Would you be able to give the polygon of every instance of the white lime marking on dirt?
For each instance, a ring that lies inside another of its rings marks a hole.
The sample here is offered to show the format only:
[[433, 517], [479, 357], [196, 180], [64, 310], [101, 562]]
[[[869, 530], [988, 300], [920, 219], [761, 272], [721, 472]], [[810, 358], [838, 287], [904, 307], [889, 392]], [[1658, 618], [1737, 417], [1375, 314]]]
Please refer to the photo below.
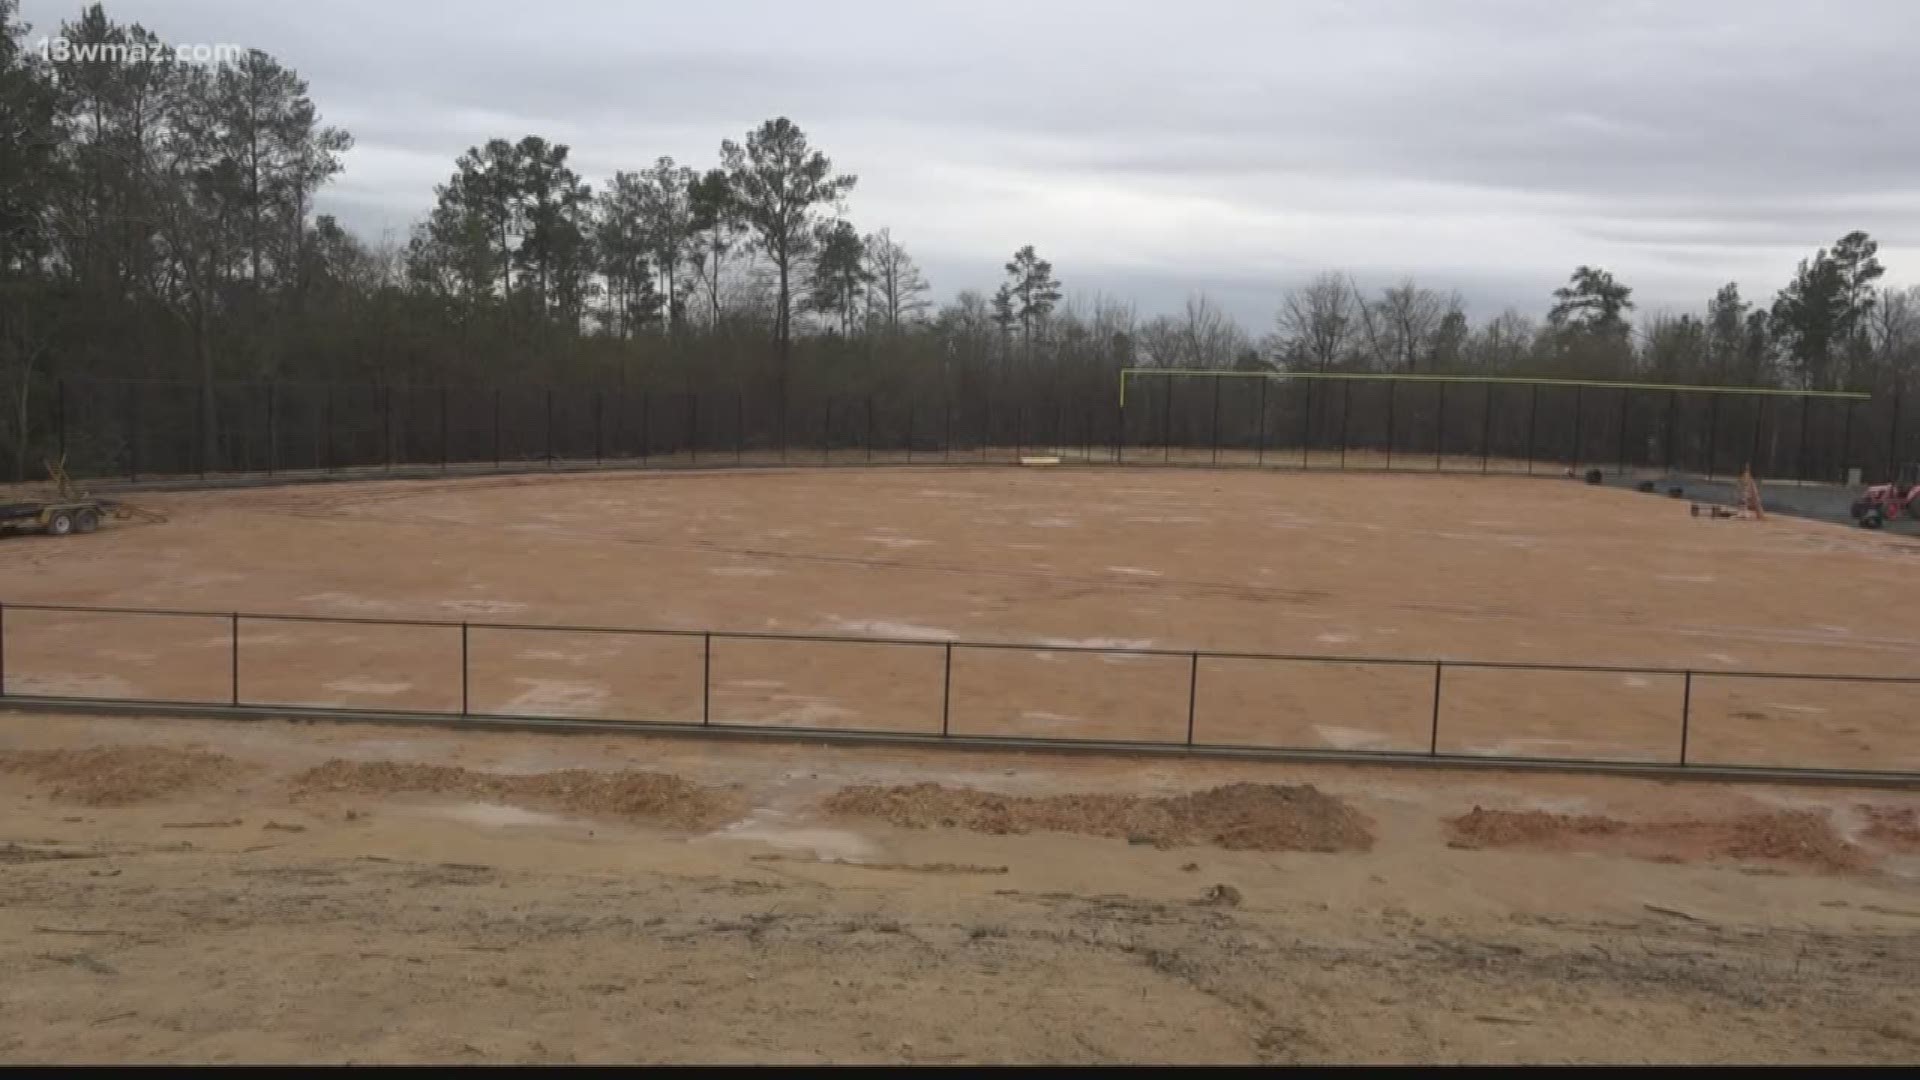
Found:
[[848, 620], [833, 618], [832, 626], [843, 633], [924, 640], [954, 640], [959, 636], [953, 631], [943, 628], [885, 620]]
[[1643, 677], [1629, 675], [1622, 677], [1622, 684], [1630, 688], [1644, 688], [1651, 685], [1649, 680]]
[[768, 808], [757, 808], [742, 819], [706, 835], [701, 839], [761, 842], [780, 850], [807, 851], [821, 858], [836, 858], [858, 861], [870, 859], [880, 853], [875, 845], [860, 835], [851, 831], [812, 827], [797, 827], [785, 823], [792, 820], [791, 814]]
[[432, 816], [487, 827], [549, 826], [569, 824], [569, 820], [559, 815], [530, 811], [516, 807], [486, 803], [469, 803], [452, 806], [426, 807], [422, 811]]
[[730, 688], [775, 690], [784, 688], [785, 684], [782, 680], [772, 679], [730, 679], [724, 685]]
[[1030, 519], [1027, 523], [1030, 527], [1041, 528], [1070, 528], [1077, 527], [1078, 521], [1072, 518], [1057, 516]]
[[[1042, 638], [1037, 644], [1057, 648], [1135, 650], [1148, 649], [1153, 647], [1155, 639], [1093, 638], [1078, 639], [1066, 638]], [[1133, 657], [1113, 656], [1115, 660], [1130, 659]]]
[[1132, 524], [1210, 524], [1212, 519], [1204, 517], [1185, 515], [1173, 515], [1171, 516], [1137, 516], [1126, 518], [1126, 522]]
[[34, 674], [8, 673], [6, 690], [10, 693], [32, 695], [110, 698], [131, 696], [133, 688], [125, 679], [111, 675], [80, 673], [62, 673]]
[[576, 712], [597, 709], [605, 703], [609, 695], [607, 688], [598, 685], [560, 680], [519, 677], [513, 681], [527, 688], [507, 704], [508, 712], [536, 715], [546, 711]]
[[1320, 633], [1314, 638], [1317, 642], [1329, 644], [1340, 644], [1349, 643], [1355, 640], [1355, 635], [1343, 633]]
[[327, 682], [324, 688], [340, 692], [382, 695], [389, 695], [401, 693], [412, 688], [412, 683], [403, 681], [385, 681], [354, 677]]
[[1705, 654], [1706, 658], [1718, 662], [1726, 664], [1732, 664], [1738, 662], [1734, 656], [1728, 654], [1717, 652], [1710, 652]]
[[1149, 569], [1123, 566], [1107, 566], [1106, 570], [1113, 573], [1136, 576], [1149, 577], [1158, 577], [1162, 576], [1161, 572]]
[[715, 576], [732, 577], [768, 577], [775, 576], [778, 572], [772, 569], [753, 567], [718, 567], [709, 569], [708, 573]]
[[1383, 748], [1391, 745], [1391, 739], [1381, 733], [1369, 730], [1326, 725], [1314, 725], [1313, 730], [1320, 740], [1330, 746], [1341, 750]]
[[868, 536], [863, 539], [871, 543], [893, 548], [909, 548], [928, 545], [933, 542], [928, 540], [906, 537], [880, 536]]
[[1767, 702], [1765, 706], [1786, 711], [1805, 714], [1823, 714], [1829, 712], [1827, 708], [1823, 707], [1777, 702]]
[[387, 601], [339, 592], [324, 592], [300, 596], [299, 600], [306, 603], [323, 604], [338, 608], [360, 611], [377, 612], [385, 612], [393, 610], [395, 605]]
[[790, 706], [770, 713], [749, 718], [752, 723], [788, 723], [800, 726], [816, 725], [857, 716], [856, 712], [833, 703], [825, 696], [784, 693], [770, 695], [770, 701]]
[[1041, 710], [1021, 710], [1020, 719], [1036, 722], [1048, 726], [1057, 726], [1065, 724], [1075, 724], [1084, 723], [1083, 718]]
[[517, 612], [526, 609], [526, 604], [517, 602], [494, 600], [475, 599], [442, 601], [441, 606], [455, 613], [471, 615], [493, 615]]

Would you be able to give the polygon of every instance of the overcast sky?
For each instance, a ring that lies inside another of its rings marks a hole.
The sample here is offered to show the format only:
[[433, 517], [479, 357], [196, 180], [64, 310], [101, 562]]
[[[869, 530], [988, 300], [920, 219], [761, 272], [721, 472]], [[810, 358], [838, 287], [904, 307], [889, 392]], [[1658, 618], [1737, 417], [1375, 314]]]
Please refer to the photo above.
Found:
[[[349, 129], [357, 143], [321, 206], [370, 239], [403, 238], [463, 149], [491, 138], [535, 134], [570, 145], [576, 167], [592, 184], [665, 154], [703, 168], [716, 162], [718, 142], [787, 114], [843, 169], [861, 177], [846, 212], [865, 231], [887, 225], [926, 269], [938, 296], [994, 285], [1011, 250], [1032, 242], [1075, 297], [1105, 291], [1153, 315], [1205, 290], [1258, 332], [1269, 325], [1279, 292], [1321, 268], [1349, 270], [1366, 286], [1407, 276], [1460, 291], [1483, 317], [1510, 305], [1537, 315], [1576, 263], [1602, 264], [1635, 288], [1643, 309], [1699, 307], [1719, 284], [1737, 279], [1751, 299], [1771, 297], [1801, 258], [1854, 227], [1877, 237], [1890, 282], [1920, 281], [1920, 0], [1672, 0], [1567, 4], [1533, 0], [1199, 0], [830, 2], [543, 0], [407, 3], [400, 0], [110, 0], [107, 13], [178, 43], [233, 42], [266, 50], [305, 76], [326, 121]], [[24, 0], [35, 40], [81, 10], [77, 0]]]

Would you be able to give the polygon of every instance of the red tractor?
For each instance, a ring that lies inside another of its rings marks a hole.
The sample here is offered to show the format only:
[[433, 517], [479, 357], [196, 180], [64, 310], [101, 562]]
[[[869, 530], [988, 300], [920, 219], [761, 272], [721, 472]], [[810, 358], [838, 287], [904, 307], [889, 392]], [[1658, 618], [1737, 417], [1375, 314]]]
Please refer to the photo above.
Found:
[[1896, 519], [1904, 512], [1920, 521], [1920, 463], [1909, 463], [1901, 468], [1895, 482], [1868, 487], [1861, 497], [1852, 504], [1851, 511], [1853, 519], [1863, 528], [1878, 529], [1890, 519]]

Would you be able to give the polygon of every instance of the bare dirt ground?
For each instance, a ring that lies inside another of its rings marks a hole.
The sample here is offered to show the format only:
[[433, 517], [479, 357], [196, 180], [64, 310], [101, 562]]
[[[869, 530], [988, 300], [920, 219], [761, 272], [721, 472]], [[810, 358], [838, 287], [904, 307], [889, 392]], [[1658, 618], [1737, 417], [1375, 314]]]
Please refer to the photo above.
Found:
[[[768, 1061], [905, 1062], [1452, 1061], [1912, 1061], [1920, 1046], [1920, 855], [1898, 838], [1920, 802], [1909, 793], [1360, 768], [851, 748], [303, 723], [6, 715], [0, 729], [0, 1060], [41, 1061]], [[1701, 841], [1716, 827], [1781, 815], [1812, 849], [1772, 841], [1736, 851]], [[1597, 847], [1553, 825], [1608, 820]], [[1524, 828], [1485, 827], [1490, 815], [1542, 815]]]
[[[1906, 607], [1886, 602], [1888, 583], [1912, 572], [1920, 542], [1780, 516], [1760, 522], [1692, 519], [1674, 499], [1523, 477], [996, 468], [601, 474], [350, 483], [141, 496], [171, 522], [114, 528], [86, 538], [8, 540], [0, 550], [0, 599], [384, 618], [832, 634], [912, 639], [925, 645], [850, 645], [716, 639], [710, 660], [713, 722], [935, 731], [942, 721], [943, 641], [1014, 641], [1056, 646], [1046, 651], [954, 649], [950, 723], [955, 733], [1182, 740], [1191, 674], [1187, 657], [1061, 652], [1066, 645], [1876, 674], [1920, 674], [1920, 637]], [[1456, 669], [1447, 671], [1438, 748], [1453, 752], [1669, 760], [1678, 752], [1681, 675]], [[468, 703], [475, 712], [681, 720], [702, 716], [703, 641], [693, 637], [474, 628]], [[1195, 736], [1201, 741], [1350, 749], [1427, 749], [1432, 669], [1205, 658], [1198, 666]], [[1693, 761], [1920, 769], [1920, 747], [1907, 733], [1914, 686], [1700, 676], [1691, 688]], [[236, 628], [223, 618], [67, 615], [11, 610], [6, 615], [6, 690], [16, 693], [227, 701]], [[460, 708], [459, 629], [242, 621], [238, 692], [247, 702], [456, 711]]]

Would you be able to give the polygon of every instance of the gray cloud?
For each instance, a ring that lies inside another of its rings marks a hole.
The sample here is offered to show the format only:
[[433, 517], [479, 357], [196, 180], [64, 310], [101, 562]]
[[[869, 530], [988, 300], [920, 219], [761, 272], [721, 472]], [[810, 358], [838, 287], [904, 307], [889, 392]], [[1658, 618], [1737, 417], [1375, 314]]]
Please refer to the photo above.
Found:
[[[874, 3], [671, 5], [588, 0], [265, 4], [243, 0], [115, 0], [107, 8], [177, 41], [234, 41], [266, 49], [306, 75], [325, 116], [357, 136], [348, 171], [323, 204], [365, 233], [404, 232], [463, 149], [490, 137], [537, 133], [569, 144], [590, 180], [667, 155], [701, 166], [761, 118], [789, 114], [861, 182], [848, 211], [863, 227], [889, 226], [927, 265], [940, 293], [991, 285], [1011, 249], [1035, 242], [1074, 291], [1129, 294], [1149, 314], [1204, 288], [1255, 328], [1265, 327], [1280, 289], [1319, 268], [1349, 268], [1364, 284], [1409, 274], [1464, 293], [1483, 313], [1511, 304], [1536, 313], [1575, 263], [1605, 264], [1637, 288], [1644, 307], [1696, 306], [1729, 278], [1761, 297], [1781, 285], [1798, 259], [1853, 227], [1873, 232], [1898, 282], [1920, 255], [1920, 143], [1912, 138], [1911, 101], [1920, 100], [1920, 6], [1904, 0], [1860, 0], [1840, 7], [1754, 0], [1548, 5], [1531, 0], [1326, 2]], [[79, 10], [76, 3], [26, 0], [24, 15], [42, 34]]]

